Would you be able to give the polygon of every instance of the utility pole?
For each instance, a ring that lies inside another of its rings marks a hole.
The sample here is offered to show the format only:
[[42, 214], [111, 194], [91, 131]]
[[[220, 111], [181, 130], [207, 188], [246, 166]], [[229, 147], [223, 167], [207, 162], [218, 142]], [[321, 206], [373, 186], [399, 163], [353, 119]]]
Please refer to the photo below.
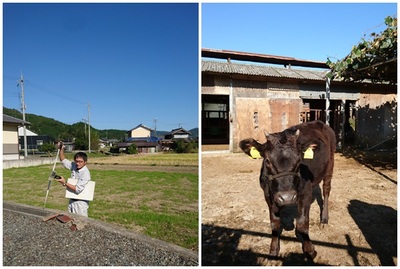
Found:
[[84, 126], [85, 138], [87, 134], [86, 128], [86, 124], [87, 120], [86, 119], [82, 119], [82, 121], [84, 122]]
[[88, 145], [89, 149], [89, 153], [91, 153], [91, 147], [90, 128], [91, 130], [90, 125], [90, 104], [88, 104], [88, 138], [89, 136], [88, 140], [89, 146]]
[[325, 107], [326, 119], [326, 123], [329, 127], [330, 117], [329, 113], [330, 99], [330, 85], [331, 81], [329, 77], [327, 75], [326, 78], [326, 97], [325, 95], [326, 103]]
[[[155, 128], [154, 126], [155, 131], [154, 136], [157, 140], [158, 142], [157, 133], [157, 120], [155, 117], [154, 122]], [[157, 145], [155, 151], [158, 152], [158, 147]]]
[[27, 143], [26, 128], [25, 121], [26, 121], [25, 117], [25, 113], [26, 107], [24, 99], [24, 82], [22, 73], [21, 72], [21, 77], [19, 81], [18, 81], [21, 86], [21, 106], [23, 118], [23, 124], [24, 142], [24, 157], [26, 157], [28, 156], [27, 149]]
[[154, 124], [155, 128], [154, 126], [155, 132], [154, 136], [156, 137], [157, 135], [157, 120], [155, 117], [154, 122]]

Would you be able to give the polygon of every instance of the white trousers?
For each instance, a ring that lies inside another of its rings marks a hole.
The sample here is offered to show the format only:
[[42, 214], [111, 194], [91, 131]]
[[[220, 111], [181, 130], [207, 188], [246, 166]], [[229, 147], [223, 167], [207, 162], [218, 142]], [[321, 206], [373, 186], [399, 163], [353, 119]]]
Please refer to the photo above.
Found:
[[68, 211], [82, 216], [88, 217], [88, 214], [89, 202], [84, 200], [80, 200], [70, 199], [68, 207]]

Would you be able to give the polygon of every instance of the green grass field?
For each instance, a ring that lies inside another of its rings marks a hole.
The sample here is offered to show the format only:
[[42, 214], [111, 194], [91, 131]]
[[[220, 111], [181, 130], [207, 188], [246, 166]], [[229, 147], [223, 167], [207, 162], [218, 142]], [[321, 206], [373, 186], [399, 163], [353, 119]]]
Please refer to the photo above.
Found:
[[[89, 167], [92, 179], [96, 182], [94, 201], [90, 202], [89, 217], [122, 226], [131, 230], [194, 250], [198, 250], [198, 173], [178, 172], [165, 172], [157, 171], [157, 166], [177, 166], [198, 165], [198, 154], [155, 154], [154, 155], [138, 156], [100, 157], [89, 155]], [[3, 170], [3, 200], [43, 207], [48, 183], [48, 177], [52, 169], [52, 164], [33, 167], [21, 168], [15, 168]], [[64, 198], [66, 189], [57, 182], [53, 181], [50, 190], [46, 208], [66, 210], [69, 200]], [[152, 171], [139, 171], [114, 168], [109, 170], [97, 169], [95, 165], [91, 168], [90, 163], [106, 163], [115, 164], [120, 162], [125, 164], [129, 163], [152, 166]], [[58, 174], [68, 177], [69, 171], [65, 169], [58, 163], [56, 169]]]

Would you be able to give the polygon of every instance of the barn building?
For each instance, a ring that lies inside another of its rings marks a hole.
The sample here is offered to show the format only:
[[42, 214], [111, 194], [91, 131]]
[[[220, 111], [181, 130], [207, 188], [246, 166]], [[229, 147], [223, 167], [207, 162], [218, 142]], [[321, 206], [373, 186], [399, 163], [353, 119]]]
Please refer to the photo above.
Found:
[[222, 50], [202, 49], [202, 82], [201, 93], [202, 145], [225, 145], [225, 149], [235, 153], [241, 151], [238, 145], [240, 140], [251, 137], [257, 139], [261, 142], [265, 142], [264, 130], [272, 134], [299, 123], [314, 120], [322, 120], [331, 126], [335, 131], [339, 147], [348, 144], [362, 148], [371, 148], [377, 145], [385, 147], [395, 147], [397, 135], [397, 85], [375, 84], [368, 82], [358, 83], [327, 79], [327, 74], [330, 70], [326, 63], [298, 59], [287, 57]]

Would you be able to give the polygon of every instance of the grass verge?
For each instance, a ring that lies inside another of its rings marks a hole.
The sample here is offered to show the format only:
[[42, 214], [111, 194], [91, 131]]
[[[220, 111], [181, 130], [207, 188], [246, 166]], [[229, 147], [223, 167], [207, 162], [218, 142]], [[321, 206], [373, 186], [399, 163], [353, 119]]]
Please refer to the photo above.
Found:
[[[91, 177], [96, 183], [96, 187], [94, 201], [90, 202], [89, 217], [122, 226], [128, 229], [193, 250], [198, 250], [198, 173], [166, 172], [156, 171], [156, 166], [153, 171], [107, 170], [91, 169]], [[24, 204], [43, 207], [48, 183], [47, 179], [53, 165], [44, 165], [34, 167], [3, 169], [3, 199]], [[66, 210], [68, 202], [65, 198], [65, 190], [58, 182], [53, 181], [50, 190], [46, 208]], [[160, 164], [167, 163], [175, 162], [176, 157], [164, 160], [158, 160], [152, 156], [146, 164], [151, 166], [156, 161]], [[69, 177], [69, 171], [57, 164], [56, 169], [57, 173], [65, 177]], [[89, 161], [96, 162], [97, 158], [89, 157]], [[116, 159], [110, 161], [116, 164]]]

